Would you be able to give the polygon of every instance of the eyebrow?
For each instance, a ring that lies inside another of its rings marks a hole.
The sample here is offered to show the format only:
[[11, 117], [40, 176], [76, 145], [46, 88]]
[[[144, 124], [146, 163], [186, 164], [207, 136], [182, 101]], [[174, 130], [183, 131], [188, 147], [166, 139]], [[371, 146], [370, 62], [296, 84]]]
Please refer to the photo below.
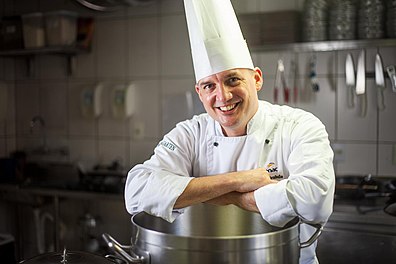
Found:
[[[233, 77], [238, 76], [240, 75], [238, 71], [234, 70], [236, 71], [231, 71], [231, 72], [224, 76], [224, 78], [229, 78]], [[213, 81], [204, 81], [200, 83], [198, 83], [198, 86], [202, 86], [213, 83]]]

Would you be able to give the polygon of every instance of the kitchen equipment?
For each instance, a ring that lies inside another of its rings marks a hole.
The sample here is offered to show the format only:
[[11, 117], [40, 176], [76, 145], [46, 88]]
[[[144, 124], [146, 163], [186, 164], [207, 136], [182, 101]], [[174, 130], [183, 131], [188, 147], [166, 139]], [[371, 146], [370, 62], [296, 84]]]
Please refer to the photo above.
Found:
[[303, 7], [302, 18], [302, 22], [303, 26], [302, 29], [303, 41], [320, 41], [327, 40], [327, 36], [328, 20], [327, 18], [328, 14], [328, 0], [305, 0]]
[[45, 36], [44, 23], [43, 14], [39, 12], [35, 13], [31, 13], [23, 15], [22, 14], [23, 29], [23, 33], [24, 47], [27, 48], [40, 48], [45, 46]]
[[358, 35], [359, 39], [377, 39], [385, 37], [385, 1], [381, 0], [360, 0], [358, 14]]
[[[143, 212], [133, 215], [132, 220], [133, 229], [132, 233], [131, 246], [124, 246], [120, 244], [107, 234], [103, 234], [104, 241], [114, 250], [118, 256], [121, 256], [131, 263], [187, 263], [191, 264], [206, 263], [214, 264], [221, 263], [247, 264], [268, 263], [274, 264], [283, 263], [291, 264], [299, 262], [299, 256], [300, 248], [306, 247], [312, 244], [320, 234], [322, 227], [318, 225], [313, 225], [316, 229], [310, 239], [305, 242], [299, 242], [299, 227], [301, 223], [297, 217], [282, 227], [275, 227], [270, 225], [263, 220], [260, 214], [249, 212], [232, 205], [226, 206], [217, 206], [206, 204], [198, 204], [190, 207], [172, 223], [167, 222], [161, 218], [149, 215]], [[130, 255], [122, 249], [130, 249]]]
[[311, 56], [309, 64], [310, 70], [309, 78], [310, 78], [311, 87], [314, 92], [318, 92], [320, 88], [317, 79], [316, 67], [317, 59], [315, 54]]
[[389, 77], [391, 81], [393, 93], [394, 91], [396, 94], [396, 66], [394, 65], [389, 65], [391, 66], [387, 66], [386, 69]]
[[72, 12], [63, 10], [58, 11], [54, 11], [45, 13], [45, 31], [47, 43], [48, 46], [68, 46], [76, 44], [77, 36], [77, 17], [78, 17], [77, 13]]
[[9, 234], [0, 234], [0, 259], [2, 264], [14, 264], [16, 263], [15, 256], [15, 242], [13, 237]]
[[20, 264], [109, 264], [120, 263], [109, 259], [95, 254], [85, 252], [77, 251], [66, 251], [66, 248], [62, 253], [58, 252], [48, 253], [42, 254], [20, 262]]
[[136, 5], [134, 6], [143, 5], [148, 5], [158, 0], [77, 0], [75, 1], [86, 7], [93, 10], [98, 11], [115, 11], [127, 5]]
[[283, 95], [283, 102], [288, 103], [289, 101], [289, 96], [290, 92], [286, 82], [285, 73], [285, 69], [283, 61], [281, 59], [279, 60], [278, 60], [276, 76], [275, 80], [274, 95], [274, 101], [276, 102], [280, 101], [279, 98], [279, 91], [281, 91]]
[[292, 60], [290, 64], [290, 74], [289, 81], [290, 79], [291, 88], [293, 91], [293, 103], [297, 103], [298, 97], [297, 77], [297, 65], [295, 61], [296, 60]]
[[363, 48], [360, 53], [358, 58], [357, 67], [356, 88], [356, 93], [358, 97], [360, 104], [360, 116], [364, 117], [366, 116], [367, 108], [367, 98], [366, 91], [365, 60], [365, 51]]
[[356, 4], [354, 0], [333, 0], [330, 5], [329, 16], [329, 40], [345, 40], [356, 39], [356, 23], [357, 19], [356, 14]]
[[387, 32], [387, 37], [391, 38], [395, 38], [396, 36], [396, 1], [394, 0], [388, 0], [387, 2], [386, 0], [387, 6], [387, 12], [386, 16], [387, 20], [386, 26]]
[[383, 93], [386, 87], [385, 84], [384, 77], [384, 73], [382, 61], [381, 57], [379, 53], [376, 54], [375, 65], [375, 79], [377, 91], [377, 106], [380, 111], [383, 111], [385, 108], [384, 97]]
[[355, 73], [353, 59], [351, 54], [349, 53], [346, 58], [345, 67], [346, 80], [347, 92], [347, 106], [351, 108], [355, 107], [354, 106], [354, 89], [356, 84], [355, 81]]

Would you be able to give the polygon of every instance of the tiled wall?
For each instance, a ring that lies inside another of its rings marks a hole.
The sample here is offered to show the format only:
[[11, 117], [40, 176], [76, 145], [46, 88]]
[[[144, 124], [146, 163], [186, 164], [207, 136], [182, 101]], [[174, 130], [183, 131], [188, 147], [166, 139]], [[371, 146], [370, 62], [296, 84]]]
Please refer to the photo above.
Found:
[[[31, 149], [41, 144], [39, 128], [30, 133], [29, 122], [33, 116], [40, 115], [45, 119], [48, 147], [53, 148], [67, 146], [70, 150], [69, 161], [80, 161], [89, 166], [98, 163], [108, 163], [118, 158], [126, 168], [147, 159], [160, 138], [177, 121], [188, 117], [188, 110], [184, 99], [187, 91], [193, 91], [194, 78], [182, 0], [159, 0], [157, 4], [143, 7], [129, 7], [113, 13], [94, 13], [68, 0], [38, 0], [34, 1], [8, 0], [0, 4], [3, 15], [60, 9], [68, 9], [96, 17], [95, 34], [92, 52], [76, 57], [76, 70], [68, 77], [66, 60], [60, 56], [48, 55], [38, 56], [34, 61], [33, 76], [27, 76], [26, 62], [22, 59], [0, 58], [0, 78], [8, 84], [9, 96], [9, 110], [6, 121], [0, 121], [0, 157], [16, 149]], [[392, 163], [396, 142], [396, 126], [393, 118], [396, 108], [396, 93], [391, 92], [389, 79], [385, 93], [386, 110], [382, 112], [376, 111], [376, 93], [373, 79], [367, 79], [368, 99], [368, 112], [366, 117], [359, 117], [357, 108], [347, 109], [344, 70], [345, 57], [349, 51], [316, 53], [318, 78], [320, 86], [319, 92], [313, 92], [307, 84], [307, 66], [312, 53], [269, 52], [253, 53], [253, 59], [264, 71], [264, 88], [259, 92], [262, 99], [271, 101], [277, 60], [283, 58], [287, 67], [291, 59], [297, 60], [299, 70], [297, 85], [300, 91], [300, 100], [292, 105], [311, 111], [324, 122], [337, 152], [335, 166], [338, 174], [366, 174], [396, 176], [396, 165]], [[112, 117], [108, 98], [113, 86], [121, 84], [128, 85], [131, 81], [137, 85], [136, 110], [131, 119], [119, 120]], [[304, 0], [233, 0], [237, 13], [280, 10], [301, 9]], [[86, 119], [81, 116], [79, 103], [81, 90], [85, 87], [91, 87], [103, 82], [103, 115], [95, 119]], [[379, 49], [385, 65], [396, 64], [396, 47]], [[372, 72], [377, 48], [367, 48], [367, 69]], [[352, 50], [355, 64], [359, 50]], [[136, 129], [143, 130], [143, 137], [136, 133]], [[175, 102], [180, 102], [180, 106], [175, 108]]]

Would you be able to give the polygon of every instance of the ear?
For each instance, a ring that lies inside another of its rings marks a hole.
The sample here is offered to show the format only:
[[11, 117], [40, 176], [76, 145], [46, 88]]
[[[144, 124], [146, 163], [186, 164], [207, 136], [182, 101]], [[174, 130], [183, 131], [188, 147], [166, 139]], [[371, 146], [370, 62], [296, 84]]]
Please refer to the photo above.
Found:
[[198, 84], [196, 84], [195, 87], [195, 89], [197, 93], [199, 96], [200, 101], [202, 102], [202, 100], [200, 90]]
[[262, 72], [260, 68], [256, 67], [254, 69], [254, 77], [256, 89], [257, 91], [261, 90], [263, 83], [264, 80], [263, 79]]

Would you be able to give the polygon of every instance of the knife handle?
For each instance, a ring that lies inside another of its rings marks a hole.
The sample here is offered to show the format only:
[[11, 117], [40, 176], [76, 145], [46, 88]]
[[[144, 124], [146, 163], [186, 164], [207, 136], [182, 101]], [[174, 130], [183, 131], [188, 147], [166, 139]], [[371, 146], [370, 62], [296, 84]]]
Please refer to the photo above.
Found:
[[353, 87], [351, 86], [350, 85], [347, 89], [347, 105], [349, 108], [353, 108], [354, 106], [354, 94], [355, 92]]
[[385, 108], [384, 96], [383, 91], [381, 88], [377, 88], [377, 106], [379, 111], [383, 111]]
[[367, 94], [365, 93], [360, 95], [359, 94], [360, 100], [360, 115], [361, 117], [365, 117], [367, 113]]

